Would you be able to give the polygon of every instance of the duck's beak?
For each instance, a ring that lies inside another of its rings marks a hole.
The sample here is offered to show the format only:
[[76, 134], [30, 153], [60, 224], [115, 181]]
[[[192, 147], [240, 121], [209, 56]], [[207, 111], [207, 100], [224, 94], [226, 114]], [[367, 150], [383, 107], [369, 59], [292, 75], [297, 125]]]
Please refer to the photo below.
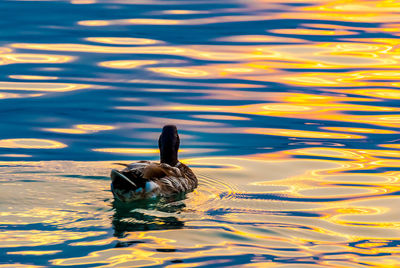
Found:
[[127, 182], [131, 184], [136, 188], [137, 188], [136, 184], [134, 183], [130, 180], [124, 175], [118, 171], [114, 169], [112, 169], [111, 173], [110, 177], [111, 175], [112, 182], [116, 181], [117, 180], [122, 180]]

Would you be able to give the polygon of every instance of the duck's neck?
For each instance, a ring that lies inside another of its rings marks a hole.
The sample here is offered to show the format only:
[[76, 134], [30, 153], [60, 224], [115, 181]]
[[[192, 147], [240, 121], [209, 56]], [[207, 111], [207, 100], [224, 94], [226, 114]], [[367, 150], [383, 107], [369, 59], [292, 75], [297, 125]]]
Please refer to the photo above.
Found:
[[171, 166], [175, 166], [178, 162], [178, 151], [180, 143], [179, 137], [176, 126], [172, 125], [168, 125], [164, 126], [158, 142], [159, 147], [160, 151], [160, 159], [161, 163], [165, 163]]
[[161, 163], [165, 163], [171, 166], [175, 166], [179, 161], [178, 160], [178, 154], [175, 150], [171, 150], [165, 149], [160, 151], [160, 159]]

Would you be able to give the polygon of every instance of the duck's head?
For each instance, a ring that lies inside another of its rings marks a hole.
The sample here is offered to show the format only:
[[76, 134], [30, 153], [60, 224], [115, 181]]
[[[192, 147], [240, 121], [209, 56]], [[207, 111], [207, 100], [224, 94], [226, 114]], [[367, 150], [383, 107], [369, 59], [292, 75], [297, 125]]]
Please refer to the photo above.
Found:
[[178, 162], [178, 151], [180, 143], [179, 134], [178, 136], [177, 127], [174, 125], [168, 125], [164, 126], [158, 142], [160, 151], [160, 159], [161, 163], [165, 163], [171, 166], [175, 166]]

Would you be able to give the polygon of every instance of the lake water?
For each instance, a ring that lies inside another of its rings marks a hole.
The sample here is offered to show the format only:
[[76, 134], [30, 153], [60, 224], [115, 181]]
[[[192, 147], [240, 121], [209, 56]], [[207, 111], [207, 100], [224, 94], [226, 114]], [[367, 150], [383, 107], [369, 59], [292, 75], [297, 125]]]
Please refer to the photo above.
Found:
[[[400, 5], [398, 1], [351, 0], [347, 1], [179, 0], [124, 0], [4, 1], [0, 2], [0, 128], [0, 267], [295, 267], [400, 267], [400, 150]], [[127, 163], [138, 160], [158, 160], [157, 139], [163, 124], [177, 124], [181, 138], [181, 160], [193, 168], [200, 181], [199, 187], [182, 200], [124, 205], [115, 202], [110, 191], [109, 174], [116, 162]]]

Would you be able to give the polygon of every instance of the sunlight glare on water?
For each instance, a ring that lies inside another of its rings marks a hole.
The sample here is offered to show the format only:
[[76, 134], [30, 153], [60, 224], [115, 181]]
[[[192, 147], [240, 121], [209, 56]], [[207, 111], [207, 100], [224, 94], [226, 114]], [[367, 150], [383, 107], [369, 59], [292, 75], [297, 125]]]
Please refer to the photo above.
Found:
[[[10, 0], [1, 2], [0, 81], [1, 123], [0, 150], [0, 267], [239, 267], [400, 267], [399, 247], [400, 243], [399, 199], [400, 183], [400, 109], [398, 103], [400, 96], [400, 5], [395, 1], [352, 0], [348, 1], [290, 1], [236, 0], [218, 1], [78, 0], [18, 1]], [[142, 201], [123, 205], [111, 196], [109, 173], [115, 164], [139, 160], [158, 160], [157, 139], [164, 124], [177, 124], [181, 140], [180, 158], [198, 174], [199, 187], [181, 200]]]

